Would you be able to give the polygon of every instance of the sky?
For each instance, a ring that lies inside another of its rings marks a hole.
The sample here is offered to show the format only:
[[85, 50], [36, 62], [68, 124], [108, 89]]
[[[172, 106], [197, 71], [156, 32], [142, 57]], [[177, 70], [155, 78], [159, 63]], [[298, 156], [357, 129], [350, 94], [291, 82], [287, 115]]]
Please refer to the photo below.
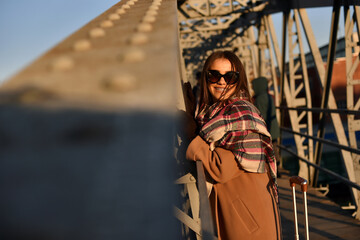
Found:
[[120, 1], [121, 0], [0, 0], [0, 83], [2, 82], [26, 66], [81, 27]]
[[[65, 38], [115, 4], [120, 0], [32, 0], [0, 0], [0, 84], [25, 67]], [[331, 16], [331, 8], [308, 9], [309, 20], [312, 24], [316, 39], [319, 46], [325, 45], [329, 39]], [[282, 18], [282, 14], [274, 14], [273, 19], [278, 37], [278, 41], [281, 41]], [[343, 25], [340, 24], [339, 35], [343, 35]]]

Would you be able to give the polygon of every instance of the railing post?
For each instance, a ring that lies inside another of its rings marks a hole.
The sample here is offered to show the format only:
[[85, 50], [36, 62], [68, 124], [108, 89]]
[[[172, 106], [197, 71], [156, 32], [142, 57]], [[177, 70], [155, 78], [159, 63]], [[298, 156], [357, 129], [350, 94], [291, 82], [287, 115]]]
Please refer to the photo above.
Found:
[[212, 213], [211, 212], [209, 200], [207, 192], [205, 174], [203, 165], [201, 161], [196, 161], [197, 175], [197, 179], [199, 192], [200, 202], [200, 216], [202, 231], [201, 229], [202, 235], [202, 240], [215, 240], [214, 229]]

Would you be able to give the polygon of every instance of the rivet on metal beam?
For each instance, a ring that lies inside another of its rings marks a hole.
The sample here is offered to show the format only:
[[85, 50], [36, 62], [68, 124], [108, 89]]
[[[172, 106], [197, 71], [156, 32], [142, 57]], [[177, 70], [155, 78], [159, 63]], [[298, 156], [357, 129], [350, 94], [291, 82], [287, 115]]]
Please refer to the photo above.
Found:
[[151, 24], [147, 23], [140, 23], [137, 28], [138, 31], [141, 32], [148, 32], [152, 31], [153, 28]]
[[152, 23], [156, 21], [156, 18], [154, 16], [146, 15], [143, 19], [142, 21], [148, 23]]
[[156, 10], [150, 9], [146, 12], [146, 16], [156, 16], [158, 13], [158, 11]]
[[145, 52], [142, 50], [136, 47], [132, 47], [126, 51], [121, 57], [121, 60], [128, 63], [139, 62], [143, 61], [145, 58]]
[[142, 33], [137, 33], [133, 35], [130, 39], [130, 43], [134, 45], [137, 45], [146, 43], [148, 40], [148, 36], [146, 34]]
[[117, 73], [109, 77], [104, 79], [102, 83], [104, 88], [108, 90], [123, 92], [125, 92], [133, 90], [137, 88], [138, 84], [136, 77], [131, 74], [120, 72], [122, 73]]
[[101, 28], [95, 28], [91, 30], [90, 30], [89, 34], [91, 38], [96, 38], [105, 36], [105, 31]]
[[52, 70], [59, 71], [64, 71], [72, 69], [74, 65], [74, 63], [73, 59], [67, 56], [63, 56], [54, 60], [51, 64], [51, 66]]
[[130, 0], [126, 3], [129, 5], [134, 5], [135, 3], [135, 1], [131, 0]]
[[122, 8], [120, 8], [116, 10], [116, 13], [121, 15], [122, 14], [126, 13], [126, 10]]
[[154, 0], [152, 4], [155, 5], [159, 6], [160, 4], [161, 6], [162, 0], [157, 0], [159, 1]]
[[73, 45], [75, 51], [83, 51], [87, 50], [91, 48], [91, 44], [89, 40], [85, 39], [81, 39], [81, 40], [76, 41], [74, 45], [74, 47]]
[[126, 4], [121, 7], [124, 9], [130, 9], [130, 6]]
[[100, 23], [100, 27], [104, 28], [108, 28], [113, 26], [114, 25], [112, 21], [108, 20], [105, 20]]
[[120, 18], [120, 17], [117, 13], [113, 13], [111, 14], [107, 17], [111, 20], [119, 20]]
[[153, 10], [157, 11], [159, 8], [159, 6], [157, 5], [153, 5], [149, 7], [149, 10]]

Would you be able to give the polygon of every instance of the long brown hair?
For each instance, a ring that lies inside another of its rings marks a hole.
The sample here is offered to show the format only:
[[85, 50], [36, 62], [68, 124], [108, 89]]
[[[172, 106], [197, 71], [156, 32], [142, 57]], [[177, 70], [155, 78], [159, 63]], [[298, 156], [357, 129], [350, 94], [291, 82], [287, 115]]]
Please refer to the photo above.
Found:
[[206, 73], [210, 68], [213, 63], [216, 59], [227, 59], [231, 63], [231, 67], [232, 71], [236, 71], [239, 72], [239, 80], [235, 84], [235, 90], [229, 98], [234, 97], [244, 97], [250, 100], [250, 95], [248, 87], [248, 83], [244, 67], [242, 63], [238, 57], [234, 53], [230, 51], [215, 51], [208, 57], [204, 64], [200, 79], [200, 106], [206, 105], [214, 103], [210, 91], [209, 93], [208, 84], [209, 84], [206, 78]]

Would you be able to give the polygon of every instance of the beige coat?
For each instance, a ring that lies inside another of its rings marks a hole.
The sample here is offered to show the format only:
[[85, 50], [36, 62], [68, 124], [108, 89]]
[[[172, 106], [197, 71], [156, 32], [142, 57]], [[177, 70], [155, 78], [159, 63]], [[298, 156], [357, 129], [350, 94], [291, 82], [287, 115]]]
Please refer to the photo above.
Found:
[[246, 172], [240, 168], [234, 156], [231, 151], [220, 148], [210, 151], [209, 146], [199, 135], [189, 145], [186, 155], [187, 159], [195, 161], [199, 160], [203, 162], [204, 167], [209, 176], [214, 182], [213, 188], [210, 197], [210, 202], [213, 213], [214, 220], [217, 227], [218, 237], [219, 240], [253, 240], [257, 239], [266, 240], [274, 240], [281, 239], [281, 231], [278, 207], [271, 191], [271, 187], [269, 177], [267, 173], [254, 173]]

